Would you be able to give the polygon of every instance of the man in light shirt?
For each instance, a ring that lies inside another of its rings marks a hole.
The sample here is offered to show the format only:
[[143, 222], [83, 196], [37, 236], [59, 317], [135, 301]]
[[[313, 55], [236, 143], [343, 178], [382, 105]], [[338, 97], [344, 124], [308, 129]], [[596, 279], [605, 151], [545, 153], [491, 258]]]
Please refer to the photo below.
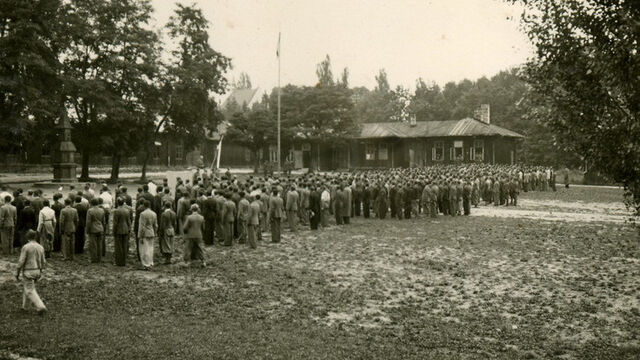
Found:
[[26, 302], [28, 298], [34, 305], [40, 315], [44, 314], [47, 309], [37, 293], [35, 285], [37, 281], [41, 278], [42, 272], [46, 264], [44, 253], [44, 248], [36, 242], [36, 232], [30, 229], [26, 235], [27, 243], [22, 247], [15, 275], [17, 282], [22, 274], [23, 290], [23, 296], [22, 309], [26, 311]]
[[329, 189], [325, 183], [324, 188], [321, 194], [321, 223], [323, 228], [328, 228], [328, 222], [330, 215], [331, 197]]
[[42, 242], [45, 254], [45, 257], [49, 258], [51, 256], [51, 252], [53, 248], [53, 242], [55, 230], [56, 223], [56, 219], [55, 212], [50, 206], [49, 200], [44, 200], [43, 205], [44, 207], [40, 210], [38, 218], [38, 225], [37, 230], [40, 235], [41, 242]]
[[0, 187], [0, 201], [4, 201], [4, 200], [8, 195], [11, 199], [10, 203], [11, 202], [14, 200], [13, 195], [8, 191], [7, 187], [3, 185], [3, 186]]

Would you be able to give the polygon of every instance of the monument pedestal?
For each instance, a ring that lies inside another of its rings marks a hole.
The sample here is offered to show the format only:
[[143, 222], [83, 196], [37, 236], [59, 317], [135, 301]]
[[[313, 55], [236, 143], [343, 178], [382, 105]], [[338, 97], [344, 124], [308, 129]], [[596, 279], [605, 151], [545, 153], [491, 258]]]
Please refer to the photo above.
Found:
[[58, 129], [62, 130], [63, 137], [54, 155], [53, 172], [54, 182], [66, 182], [73, 183], [77, 181], [76, 172], [75, 154], [76, 150], [75, 146], [71, 141], [71, 126], [66, 115], [66, 109], [62, 107], [60, 121]]
[[72, 183], [77, 182], [76, 169], [77, 165], [74, 163], [58, 163], [53, 165], [53, 170], [54, 182], [59, 182]]

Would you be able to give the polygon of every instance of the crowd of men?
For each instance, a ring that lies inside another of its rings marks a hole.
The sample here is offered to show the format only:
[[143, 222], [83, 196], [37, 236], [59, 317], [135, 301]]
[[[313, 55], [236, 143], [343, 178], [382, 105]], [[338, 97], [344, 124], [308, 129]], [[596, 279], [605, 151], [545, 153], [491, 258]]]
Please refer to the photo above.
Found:
[[[90, 262], [101, 262], [106, 255], [106, 239], [113, 239], [113, 263], [118, 266], [126, 266], [131, 240], [135, 245], [135, 253], [142, 269], [149, 270], [154, 266], [155, 241], [165, 264], [172, 263], [177, 239], [183, 240], [183, 259], [186, 264], [198, 260], [205, 267], [204, 245], [232, 246], [237, 243], [256, 248], [264, 233], [270, 233], [271, 242], [280, 243], [282, 223], [295, 234], [301, 226], [316, 230], [335, 225], [349, 224], [352, 217], [409, 219], [416, 217], [428, 217], [469, 215], [472, 208], [480, 205], [517, 206], [519, 192], [556, 190], [555, 172], [549, 168], [538, 167], [475, 164], [438, 166], [424, 168], [363, 170], [346, 173], [336, 173], [254, 177], [249, 176], [241, 180], [229, 172], [217, 177], [209, 170], [196, 170], [189, 179], [178, 179], [174, 188], [170, 187], [167, 179], [157, 186], [153, 181], [139, 188], [134, 198], [125, 186], [118, 185], [113, 193], [107, 185], [86, 184], [82, 189], [70, 188], [66, 196], [59, 192], [50, 199], [44, 197], [41, 190], [28, 190], [26, 196], [20, 187], [10, 193], [5, 186], [0, 189], [0, 198], [5, 202], [0, 208], [0, 251], [10, 255], [17, 246], [34, 252], [35, 245], [23, 246], [35, 242], [40, 244], [44, 258], [37, 263], [43, 265], [53, 252], [61, 252], [64, 260], [70, 261], [88, 249]], [[24, 271], [24, 260], [16, 275]], [[30, 297], [25, 283], [25, 297]]]

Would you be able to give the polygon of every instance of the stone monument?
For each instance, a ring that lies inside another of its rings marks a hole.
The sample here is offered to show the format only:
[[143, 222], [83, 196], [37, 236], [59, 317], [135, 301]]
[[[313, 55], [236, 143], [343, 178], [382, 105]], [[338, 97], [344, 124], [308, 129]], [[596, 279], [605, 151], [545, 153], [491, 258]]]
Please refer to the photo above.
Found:
[[76, 149], [71, 140], [71, 124], [70, 124], [66, 114], [66, 109], [63, 108], [60, 113], [60, 120], [57, 128], [61, 134], [62, 138], [55, 152], [53, 164], [53, 170], [54, 182], [77, 182], [76, 171], [75, 155]]

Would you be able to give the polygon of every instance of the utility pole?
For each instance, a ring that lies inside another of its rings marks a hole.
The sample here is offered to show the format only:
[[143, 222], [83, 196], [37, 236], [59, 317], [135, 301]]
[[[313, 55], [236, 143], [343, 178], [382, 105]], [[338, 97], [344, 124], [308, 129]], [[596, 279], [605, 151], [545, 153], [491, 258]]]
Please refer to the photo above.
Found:
[[280, 69], [280, 38], [281, 36], [279, 31], [278, 42], [277, 54], [278, 60], [278, 102], [277, 107], [278, 105], [277, 114], [277, 153], [278, 171], [282, 171], [281, 154], [281, 95], [280, 74], [281, 70]]

